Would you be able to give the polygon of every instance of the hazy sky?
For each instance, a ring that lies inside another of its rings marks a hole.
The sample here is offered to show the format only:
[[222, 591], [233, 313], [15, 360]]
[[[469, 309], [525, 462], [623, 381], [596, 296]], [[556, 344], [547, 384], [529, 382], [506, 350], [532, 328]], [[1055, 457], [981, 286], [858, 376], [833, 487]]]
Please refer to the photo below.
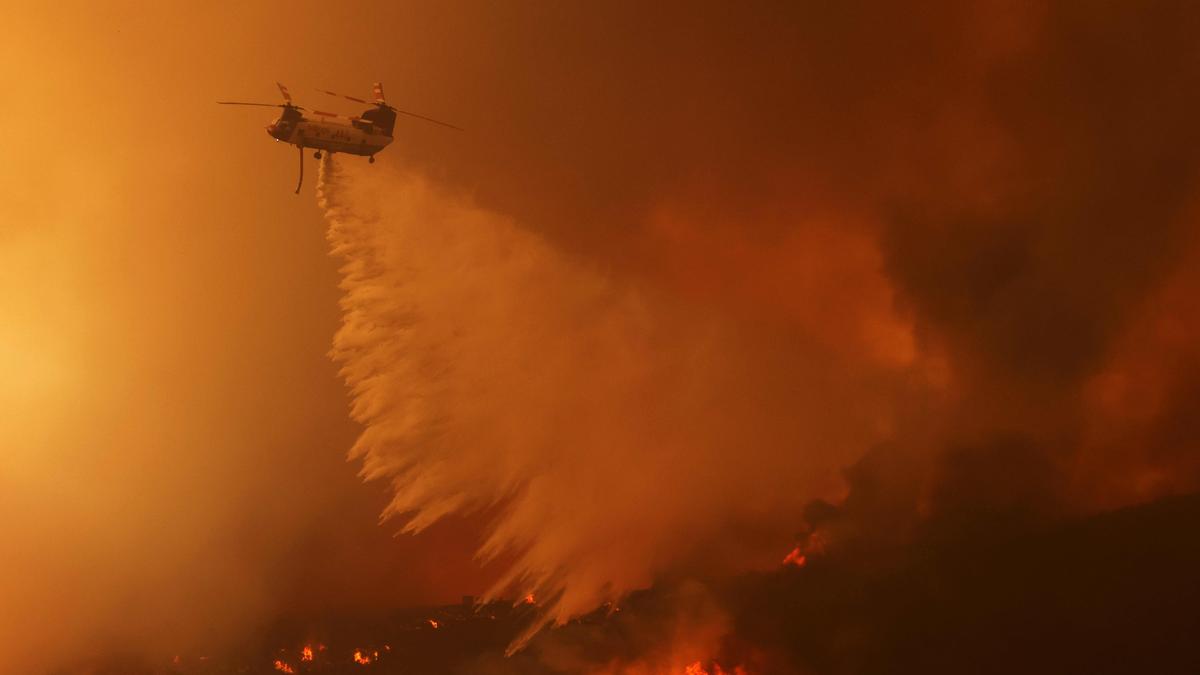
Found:
[[[0, 72], [8, 160], [0, 170], [4, 217], [0, 231], [0, 511], [4, 512], [3, 541], [4, 651], [31, 652], [105, 638], [106, 631], [167, 645], [198, 626], [236, 633], [238, 619], [266, 616], [276, 608], [445, 600], [481, 588], [471, 560], [473, 539], [437, 530], [418, 539], [394, 539], [375, 522], [386, 501], [378, 488], [363, 488], [344, 456], [354, 437], [342, 385], [327, 354], [338, 320], [335, 262], [327, 254], [323, 220], [309, 192], [294, 197], [295, 154], [272, 142], [262, 130], [272, 111], [219, 107], [215, 99], [277, 100], [276, 79], [287, 82], [306, 105], [316, 103], [315, 85], [364, 95], [374, 80], [383, 80], [395, 102], [466, 122], [442, 85], [449, 45], [431, 35], [429, 11], [343, 7], [188, 3], [74, 3], [49, 5], [6, 2]], [[463, 143], [463, 137], [441, 136], [442, 144]]]
[[[306, 107], [359, 112], [312, 90], [317, 86], [363, 97], [381, 80], [392, 104], [465, 127], [463, 134], [401, 118], [376, 173], [411, 171], [440, 193], [534, 237], [570, 278], [655, 289], [647, 323], [678, 337], [697, 316], [715, 316], [741, 354], [719, 364], [722, 401], [762, 402], [713, 423], [713, 456], [726, 457], [741, 423], [754, 424], [757, 469], [807, 467], [794, 502], [841, 495], [840, 469], [885, 446], [905, 459], [896, 473], [925, 485], [912, 509], [924, 515], [1018, 503], [1046, 513], [1102, 508], [1195, 488], [1196, 311], [1197, 15], [1188, 4], [1109, 3], [1085, 12], [1063, 3], [935, 3], [919, 12], [890, 3], [615, 3], [591, 10], [556, 2], [29, 3], [0, 0], [0, 128], [6, 129], [0, 188], [0, 606], [0, 652], [80, 651], [110, 637], [163, 650], [212, 641], [280, 611], [442, 600], [481, 590], [497, 574], [472, 562], [481, 520], [450, 519], [411, 539], [375, 523], [390, 496], [382, 485], [363, 486], [344, 457], [359, 433], [329, 348], [340, 319], [337, 259], [330, 258], [310, 158], [307, 188], [295, 197], [296, 152], [265, 135], [272, 110], [215, 106], [215, 100], [277, 101], [277, 79]], [[795, 438], [815, 462], [773, 464]]]

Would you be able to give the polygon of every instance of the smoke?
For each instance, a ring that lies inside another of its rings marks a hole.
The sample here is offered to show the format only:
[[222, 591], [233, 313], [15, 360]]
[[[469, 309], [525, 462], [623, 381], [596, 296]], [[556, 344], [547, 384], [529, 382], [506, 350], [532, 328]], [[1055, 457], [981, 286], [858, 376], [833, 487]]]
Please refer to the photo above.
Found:
[[395, 494], [384, 517], [399, 519], [405, 532], [417, 532], [450, 515], [484, 510], [494, 513], [492, 527], [478, 554], [485, 560], [503, 557], [511, 565], [493, 592], [533, 593], [545, 604], [547, 621], [564, 622], [683, 567], [693, 571], [778, 563], [807, 500], [838, 495], [838, 470], [883, 436], [889, 422], [888, 377], [870, 372], [851, 375], [843, 356], [813, 339], [809, 349], [795, 350], [796, 335], [669, 294], [665, 289], [620, 279], [565, 254], [513, 222], [413, 175], [377, 169], [353, 172], [330, 160], [323, 163], [318, 195], [328, 218], [331, 250], [342, 259], [343, 320], [332, 351], [353, 396], [351, 414], [364, 428], [350, 455], [363, 461], [363, 477], [389, 479]]
[[[838, 9], [749, 6], [742, 13], [606, 10], [574, 31], [517, 31], [534, 46], [511, 57], [543, 86], [562, 77], [565, 115], [547, 116], [520, 95], [483, 110], [513, 124], [476, 157], [413, 161], [424, 174], [452, 177], [442, 188], [412, 173], [332, 174], [322, 188], [335, 253], [344, 258], [345, 323], [333, 348], [353, 395], [365, 476], [392, 481], [395, 496], [388, 513], [414, 532], [450, 514], [485, 512], [495, 519], [480, 554], [512, 565], [501, 583], [548, 600], [548, 618], [559, 622], [670, 574], [776, 563], [788, 532], [823, 521], [839, 545], [897, 545], [919, 535], [995, 537], [1054, 519], [1194, 489], [1199, 485], [1189, 407], [1196, 397], [1192, 308], [1195, 207], [1195, 47], [1185, 30], [1197, 17], [1180, 6], [1150, 12], [1132, 3], [1090, 8], [947, 4], [921, 15], [867, 3]], [[616, 63], [589, 53], [612, 28], [644, 19], [648, 30], [632, 32]], [[644, 124], [609, 124], [630, 101], [646, 102]], [[490, 84], [520, 92], [532, 82]]]
[[[0, 123], [13, 130], [0, 181], [0, 525], [0, 672], [37, 672], [115, 649], [169, 659], [174, 653], [211, 655], [277, 614], [439, 602], [481, 589], [502, 568], [560, 618], [658, 579], [775, 564], [811, 527], [851, 560], [901, 557], [964, 534], [995, 541], [1052, 520], [1200, 489], [1200, 306], [1197, 177], [1200, 142], [1200, 6], [1188, 2], [1022, 3], [741, 2], [458, 3], [335, 5], [298, 0], [286, 15], [264, 4], [27, 3], [0, 28]], [[382, 162], [327, 187], [348, 269], [347, 324], [336, 348], [363, 424], [358, 456], [379, 485], [364, 489], [340, 455], [358, 434], [326, 351], [341, 316], [319, 211], [290, 194], [296, 150], [269, 144], [254, 109], [214, 111], [213, 99], [275, 100], [274, 80], [350, 92], [378, 78], [399, 106], [456, 122], [468, 135], [403, 124]], [[844, 637], [820, 631], [837, 602], [813, 612], [782, 642]], [[392, 521], [426, 529], [421, 537], [392, 539], [373, 519], [393, 495]], [[480, 574], [468, 556], [482, 522], [490, 565]], [[1175, 520], [1154, 531], [1163, 542], [1187, 539]], [[262, 53], [289, 53], [290, 73]]]

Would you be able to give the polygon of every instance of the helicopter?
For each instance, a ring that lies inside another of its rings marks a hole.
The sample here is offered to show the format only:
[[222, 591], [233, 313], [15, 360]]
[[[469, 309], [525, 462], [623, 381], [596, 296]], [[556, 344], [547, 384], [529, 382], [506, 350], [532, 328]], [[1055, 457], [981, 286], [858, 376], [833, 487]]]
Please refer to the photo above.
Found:
[[330, 153], [339, 152], [369, 157], [368, 163], [375, 163], [374, 155], [393, 142], [393, 132], [398, 113], [461, 131], [457, 126], [428, 117], [396, 108], [386, 103], [381, 83], [376, 82], [373, 86], [374, 101], [318, 89], [321, 93], [373, 106], [356, 117], [315, 110], [310, 111], [313, 117], [304, 116], [305, 109], [295, 104], [287, 88], [282, 83], [276, 82], [285, 102], [279, 104], [235, 101], [216, 101], [222, 105], [238, 105], [282, 108], [282, 114], [266, 127], [266, 132], [276, 140], [295, 145], [299, 149], [300, 173], [295, 194], [299, 194], [303, 180], [304, 150], [310, 148], [315, 150], [314, 157], [319, 160], [323, 151]]

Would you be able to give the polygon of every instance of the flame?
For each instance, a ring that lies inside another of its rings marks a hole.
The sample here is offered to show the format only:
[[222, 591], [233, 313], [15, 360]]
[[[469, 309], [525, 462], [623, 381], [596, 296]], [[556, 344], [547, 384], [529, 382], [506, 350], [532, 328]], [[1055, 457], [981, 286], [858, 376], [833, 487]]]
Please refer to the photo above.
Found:
[[314, 657], [313, 650], [311, 646], [305, 645], [301, 652], [301, 661], [313, 661]]
[[782, 561], [782, 565], [793, 565], [797, 567], [804, 567], [808, 561], [800, 546], [796, 546]]
[[436, 629], [440, 626], [439, 622], [433, 619], [428, 619], [427, 621], [430, 626], [435, 629]]
[[529, 593], [524, 597], [523, 602], [526, 604], [532, 605], [535, 604], [535, 597], [533, 593]]
[[746, 669], [740, 665], [735, 667], [732, 671], [728, 671], [722, 668], [717, 662], [711, 663], [712, 671], [705, 667], [702, 661], [697, 661], [685, 667], [684, 675], [748, 675]]
[[294, 674], [295, 670], [287, 663], [281, 660], [276, 659], [274, 662], [274, 669], [281, 672], [290, 674]]
[[820, 557], [826, 553], [828, 543], [823, 533], [817, 529], [809, 532], [782, 561], [782, 566], [792, 565], [796, 567], [803, 567], [807, 564], [809, 557], [816, 556]]
[[372, 658], [369, 656], [363, 654], [361, 650], [356, 649], [353, 655], [353, 660], [360, 665], [366, 665], [372, 663]]

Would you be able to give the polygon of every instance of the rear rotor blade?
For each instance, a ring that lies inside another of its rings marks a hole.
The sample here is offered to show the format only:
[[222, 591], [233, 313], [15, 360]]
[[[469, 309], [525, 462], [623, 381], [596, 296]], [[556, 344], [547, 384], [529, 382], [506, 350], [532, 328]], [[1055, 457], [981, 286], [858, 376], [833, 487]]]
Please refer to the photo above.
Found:
[[438, 120], [418, 114], [398, 109], [391, 106], [385, 106], [394, 112], [417, 118], [443, 126], [461, 131], [466, 131], [460, 127]]
[[[316, 90], [331, 96], [340, 97], [363, 104], [370, 105], [374, 105], [385, 108], [393, 112], [406, 115], [460, 131], [465, 131], [461, 127], [419, 114], [398, 109], [388, 104], [384, 101], [384, 96], [381, 83], [376, 82], [373, 86], [373, 92], [375, 97], [375, 101], [369, 101], [359, 98], [321, 89]], [[362, 119], [360, 118], [344, 118], [347, 119]]]

